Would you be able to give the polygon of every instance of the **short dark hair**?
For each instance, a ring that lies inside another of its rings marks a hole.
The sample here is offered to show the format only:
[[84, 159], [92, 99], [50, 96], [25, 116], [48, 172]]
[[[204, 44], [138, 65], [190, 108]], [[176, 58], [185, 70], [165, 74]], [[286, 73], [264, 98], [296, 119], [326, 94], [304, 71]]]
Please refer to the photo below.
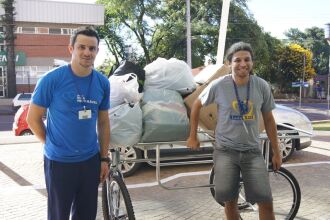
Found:
[[71, 36], [70, 40], [70, 44], [72, 47], [75, 43], [78, 35], [83, 35], [87, 36], [94, 37], [97, 39], [97, 43], [99, 44], [100, 39], [98, 34], [96, 30], [91, 26], [83, 26], [85, 27], [80, 27], [74, 31], [72, 35]]
[[242, 42], [238, 42], [231, 45], [230, 47], [227, 51], [226, 56], [226, 60], [230, 63], [231, 63], [234, 53], [238, 52], [239, 51], [248, 51], [250, 53], [252, 60], [254, 60], [254, 56], [252, 48], [250, 44], [240, 41]]

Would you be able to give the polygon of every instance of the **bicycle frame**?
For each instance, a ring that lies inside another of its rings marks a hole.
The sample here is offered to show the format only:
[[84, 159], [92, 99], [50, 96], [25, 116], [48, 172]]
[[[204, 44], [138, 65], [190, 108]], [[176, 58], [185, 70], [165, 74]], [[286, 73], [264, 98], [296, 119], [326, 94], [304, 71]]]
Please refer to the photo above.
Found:
[[[181, 159], [193, 158], [197, 158], [201, 157], [200, 155], [196, 156], [182, 157], [162, 157], [161, 159], [160, 153], [161, 147], [165, 145], [169, 145], [173, 147], [173, 145], [186, 145], [186, 141], [175, 141], [171, 142], [162, 142], [142, 143], [138, 143], [136, 146], [144, 151], [145, 159], [137, 159], [133, 160], [129, 159], [121, 161], [119, 160], [115, 162], [118, 164], [114, 165], [118, 168], [117, 165], [121, 162], [147, 162], [155, 165], [156, 169], [156, 180], [159, 186], [165, 189], [170, 190], [186, 189], [204, 187], [214, 187], [214, 185], [207, 184], [205, 185], [183, 186], [169, 187], [162, 183], [161, 178], [161, 169], [160, 169], [162, 161], [171, 161]], [[283, 139], [288, 138], [296, 139], [304, 137], [311, 137], [312, 133], [284, 124], [279, 123], [276, 125], [289, 129], [287, 130], [278, 130], [278, 138]], [[265, 152], [261, 149], [265, 159], [266, 167], [269, 167], [269, 160], [268, 160], [270, 152], [270, 142], [266, 134], [267, 133], [261, 133], [259, 137], [262, 143], [265, 144]], [[213, 134], [213, 131], [198, 131], [208, 136], [210, 140], [201, 141], [201, 143], [210, 143], [214, 144], [216, 139], [210, 134]], [[195, 162], [188, 162], [190, 163], [183, 162], [167, 162], [165, 163], [167, 166], [176, 165], [199, 164], [202, 162], [199, 161]], [[146, 152], [151, 149], [156, 149], [156, 158], [148, 158], [147, 154]], [[206, 157], [204, 156], [212, 157], [212, 154], [204, 154], [201, 156]], [[206, 162], [211, 163], [212, 159], [207, 161], [203, 161], [202, 163]], [[304, 133], [301, 135], [297, 135], [297, 132]], [[151, 161], [156, 161], [155, 164]]]

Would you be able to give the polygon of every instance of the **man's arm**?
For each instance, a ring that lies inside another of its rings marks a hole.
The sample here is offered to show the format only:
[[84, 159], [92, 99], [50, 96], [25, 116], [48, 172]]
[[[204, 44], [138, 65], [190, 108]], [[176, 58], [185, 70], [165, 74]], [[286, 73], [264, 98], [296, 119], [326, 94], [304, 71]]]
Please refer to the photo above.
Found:
[[98, 131], [98, 139], [100, 146], [100, 153], [101, 157], [107, 157], [108, 155], [108, 148], [110, 144], [110, 122], [108, 114], [108, 111], [99, 111], [98, 116], [98, 121], [97, 125]]
[[[98, 139], [100, 146], [100, 156], [103, 157], [108, 157], [108, 148], [110, 144], [110, 122], [107, 109], [104, 111], [99, 111], [98, 116], [98, 121], [97, 125], [98, 133]], [[109, 170], [108, 164], [101, 162], [100, 182], [102, 183], [106, 178], [108, 176]]]
[[198, 139], [197, 132], [199, 117], [200, 109], [202, 108], [202, 104], [200, 100], [201, 99], [196, 99], [193, 104], [191, 111], [190, 118], [190, 134], [187, 140], [187, 147], [194, 149], [198, 149], [200, 147], [200, 143]]
[[35, 104], [31, 103], [29, 107], [29, 110], [27, 116], [27, 122], [29, 126], [34, 134], [40, 141], [43, 145], [45, 143], [46, 139], [46, 135], [45, 126], [43, 122], [43, 117], [46, 111], [46, 108], [39, 106]]
[[272, 160], [273, 168], [274, 170], [278, 170], [281, 166], [282, 162], [282, 156], [279, 148], [277, 134], [277, 130], [275, 120], [271, 111], [269, 112], [263, 112], [262, 114], [264, 122], [266, 132], [271, 144], [272, 148], [273, 155]]

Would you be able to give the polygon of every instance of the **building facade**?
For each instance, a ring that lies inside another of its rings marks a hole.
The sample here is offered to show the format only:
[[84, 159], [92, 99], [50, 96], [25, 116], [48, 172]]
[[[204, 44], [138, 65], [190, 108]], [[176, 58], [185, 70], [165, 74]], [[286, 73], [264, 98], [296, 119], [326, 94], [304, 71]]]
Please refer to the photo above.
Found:
[[[71, 57], [68, 50], [70, 36], [75, 29], [81, 26], [88, 25], [99, 26], [104, 24], [104, 6], [96, 4], [75, 3], [67, 2], [61, 2], [42, 0], [15, 0], [15, 49], [16, 57], [15, 61], [16, 71], [16, 79], [17, 93], [22, 92], [32, 92], [38, 79], [43, 74], [51, 69], [56, 65], [53, 61], [60, 60], [69, 61]], [[7, 74], [6, 67], [7, 63], [6, 50], [6, 43], [0, 35], [0, 97], [6, 97], [7, 93]], [[4, 23], [0, 24], [0, 33], [4, 32]], [[0, 7], [0, 15], [4, 14], [4, 10]]]

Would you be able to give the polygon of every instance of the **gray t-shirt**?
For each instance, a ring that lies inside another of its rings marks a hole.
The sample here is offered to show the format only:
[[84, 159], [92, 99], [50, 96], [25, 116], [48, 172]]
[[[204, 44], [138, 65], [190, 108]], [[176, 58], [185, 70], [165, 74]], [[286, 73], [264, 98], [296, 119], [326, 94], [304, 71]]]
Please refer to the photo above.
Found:
[[[232, 75], [226, 75], [211, 82], [204, 90], [199, 97], [203, 106], [216, 102], [218, 110], [216, 132], [216, 141], [217, 145], [223, 146], [237, 150], [242, 151], [258, 148], [260, 144], [259, 135], [259, 123], [261, 112], [271, 112], [275, 107], [275, 103], [269, 86], [267, 82], [259, 77], [250, 74], [250, 80], [249, 99], [247, 113], [241, 116], [235, 92]], [[244, 102], [246, 108], [247, 90], [247, 84], [242, 86], [237, 86], [238, 95], [240, 100]]]

